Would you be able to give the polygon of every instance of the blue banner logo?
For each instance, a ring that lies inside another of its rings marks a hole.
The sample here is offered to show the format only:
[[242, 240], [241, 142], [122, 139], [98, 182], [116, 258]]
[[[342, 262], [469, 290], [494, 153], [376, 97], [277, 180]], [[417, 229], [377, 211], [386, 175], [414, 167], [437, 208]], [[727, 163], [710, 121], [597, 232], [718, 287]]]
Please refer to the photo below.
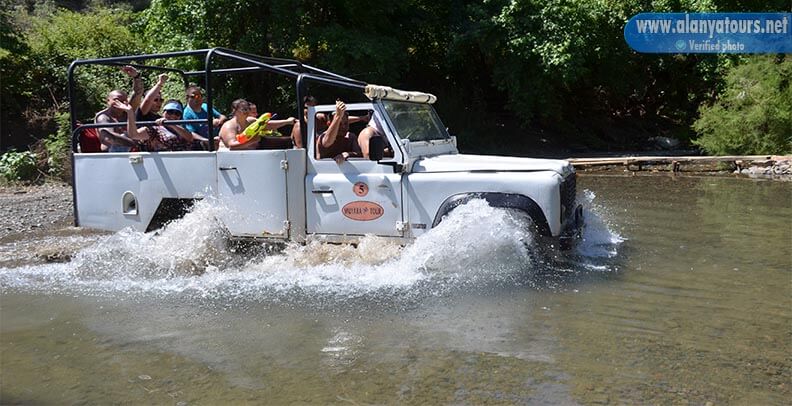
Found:
[[637, 52], [648, 53], [792, 53], [792, 13], [640, 13], [631, 18], [624, 27], [624, 36], [628, 45]]

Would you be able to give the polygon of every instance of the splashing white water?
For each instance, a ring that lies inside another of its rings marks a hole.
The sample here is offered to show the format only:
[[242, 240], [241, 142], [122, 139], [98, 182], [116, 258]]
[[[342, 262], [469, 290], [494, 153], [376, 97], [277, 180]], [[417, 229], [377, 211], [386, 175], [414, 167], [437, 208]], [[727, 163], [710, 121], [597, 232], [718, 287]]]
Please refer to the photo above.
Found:
[[[434, 296], [455, 289], [516, 282], [532, 275], [537, 269], [536, 261], [540, 253], [535, 246], [530, 221], [512, 211], [490, 207], [484, 200], [474, 200], [457, 208], [438, 226], [404, 247], [379, 237], [367, 236], [357, 246], [325, 244], [314, 242], [304, 245], [292, 244], [278, 254], [240, 253], [228, 242], [228, 236], [217, 218], [222, 208], [212, 202], [199, 202], [183, 219], [171, 223], [160, 232], [146, 234], [127, 230], [98, 238], [94, 244], [77, 252], [71, 262], [0, 269], [0, 292], [8, 289], [105, 295], [119, 293], [170, 294], [186, 294], [192, 297], [212, 297], [225, 296], [255, 298], [299, 295], [351, 297], [370, 295], [414, 295], [416, 290]], [[621, 237], [611, 232], [591, 208], [594, 196], [590, 193], [587, 197], [586, 233], [577, 253], [586, 256], [614, 256]]]
[[615, 257], [618, 253], [617, 249], [625, 239], [619, 234], [611, 230], [611, 226], [598, 213], [603, 210], [595, 204], [596, 195], [593, 191], [585, 190], [583, 194], [583, 200], [585, 224], [582, 237], [576, 248], [577, 253], [585, 257], [592, 258], [600, 258], [604, 257], [611, 258]]

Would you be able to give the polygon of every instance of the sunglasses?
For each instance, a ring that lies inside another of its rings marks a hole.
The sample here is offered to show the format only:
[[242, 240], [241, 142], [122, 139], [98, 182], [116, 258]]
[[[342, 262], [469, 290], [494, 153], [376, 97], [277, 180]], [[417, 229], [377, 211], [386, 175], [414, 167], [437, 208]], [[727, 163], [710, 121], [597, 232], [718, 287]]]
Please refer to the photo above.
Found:
[[178, 115], [181, 116], [182, 114], [183, 113], [177, 110], [165, 110], [164, 112], [168, 114]]

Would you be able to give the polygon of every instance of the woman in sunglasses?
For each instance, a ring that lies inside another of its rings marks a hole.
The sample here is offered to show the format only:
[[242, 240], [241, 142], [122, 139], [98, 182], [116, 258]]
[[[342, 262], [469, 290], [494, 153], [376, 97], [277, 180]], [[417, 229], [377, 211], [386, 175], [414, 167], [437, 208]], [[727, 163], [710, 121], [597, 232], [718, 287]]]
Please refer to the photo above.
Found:
[[136, 112], [136, 121], [154, 121], [161, 117], [158, 113], [163, 104], [163, 100], [161, 90], [167, 79], [167, 74], [159, 74], [157, 83], [150, 89], [146, 92], [141, 105]]
[[164, 109], [164, 116], [155, 120], [155, 125], [145, 125], [141, 127], [137, 125], [136, 114], [132, 113], [138, 109], [139, 99], [136, 104], [133, 98], [132, 104], [128, 103], [124, 100], [113, 100], [113, 107], [126, 113], [127, 119], [127, 133], [131, 139], [137, 140], [141, 151], [148, 151], [152, 152], [161, 151], [181, 151], [188, 150], [191, 142], [193, 138], [191, 133], [185, 129], [177, 125], [163, 123], [167, 120], [181, 120], [183, 109], [181, 103], [177, 100], [169, 100]]
[[185, 151], [190, 149], [193, 138], [192, 133], [179, 125], [173, 124], [164, 125], [163, 121], [173, 121], [182, 119], [183, 109], [181, 102], [175, 99], [168, 100], [163, 109], [163, 117], [154, 120], [157, 125], [150, 132], [150, 136], [154, 150]]

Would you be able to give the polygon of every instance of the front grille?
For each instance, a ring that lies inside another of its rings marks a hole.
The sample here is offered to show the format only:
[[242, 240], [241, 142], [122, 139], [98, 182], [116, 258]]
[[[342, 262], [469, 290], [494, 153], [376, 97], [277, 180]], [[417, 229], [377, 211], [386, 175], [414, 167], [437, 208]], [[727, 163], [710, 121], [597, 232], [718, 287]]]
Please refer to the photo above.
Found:
[[560, 185], [560, 193], [562, 210], [561, 211], [561, 222], [563, 223], [567, 217], [573, 214], [575, 208], [576, 192], [576, 174], [572, 173], [565, 178]]

